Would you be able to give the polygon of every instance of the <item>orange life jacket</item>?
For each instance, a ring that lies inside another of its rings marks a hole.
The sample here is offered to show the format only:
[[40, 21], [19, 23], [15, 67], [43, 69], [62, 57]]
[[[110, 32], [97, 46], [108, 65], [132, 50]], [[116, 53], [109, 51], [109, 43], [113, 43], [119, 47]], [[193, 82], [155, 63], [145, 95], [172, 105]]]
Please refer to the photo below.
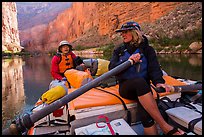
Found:
[[60, 73], [64, 73], [67, 69], [70, 69], [74, 67], [73, 59], [72, 59], [71, 55], [66, 55], [68, 56], [62, 55], [61, 56], [61, 60], [59, 64], [59, 69]]

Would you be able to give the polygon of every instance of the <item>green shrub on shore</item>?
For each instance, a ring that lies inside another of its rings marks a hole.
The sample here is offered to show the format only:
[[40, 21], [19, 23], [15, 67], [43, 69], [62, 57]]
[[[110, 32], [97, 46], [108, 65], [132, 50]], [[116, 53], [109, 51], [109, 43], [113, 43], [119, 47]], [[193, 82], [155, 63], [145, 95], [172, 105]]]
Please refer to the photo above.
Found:
[[21, 56], [25, 55], [26, 56], [31, 54], [28, 52], [16, 52], [14, 53], [10, 51], [2, 51], [2, 56], [9, 56], [7, 57], [15, 56], [16, 55]]
[[112, 43], [108, 44], [106, 44], [106, 45], [101, 47], [100, 49], [103, 51], [103, 56], [106, 58], [104, 59], [110, 60], [110, 58], [113, 52], [115, 45]]
[[74, 50], [79, 51], [85, 50], [86, 49], [95, 48], [95, 46], [90, 46], [88, 47], [84, 46], [78, 45], [74, 47]]
[[181, 45], [181, 47], [176, 50], [178, 50], [183, 51], [187, 49], [188, 49], [189, 45], [193, 42], [198, 41], [202, 41], [202, 28], [198, 28], [198, 29], [191, 30], [193, 31], [184, 32], [182, 36], [178, 36], [171, 38], [165, 37], [167, 36], [161, 37], [158, 39], [153, 39], [149, 40], [149, 43], [155, 46], [154, 47], [154, 48], [159, 51], [163, 49], [168, 46], [169, 47], [172, 49], [174, 49], [176, 46]]
[[79, 51], [80, 51], [85, 49], [86, 48], [80, 45], [78, 45], [73, 49]]

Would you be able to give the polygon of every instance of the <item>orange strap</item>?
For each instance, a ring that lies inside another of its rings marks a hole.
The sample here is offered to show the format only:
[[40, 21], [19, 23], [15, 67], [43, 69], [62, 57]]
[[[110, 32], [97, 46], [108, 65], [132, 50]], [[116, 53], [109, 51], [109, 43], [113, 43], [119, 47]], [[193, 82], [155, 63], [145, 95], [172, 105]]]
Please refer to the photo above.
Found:
[[100, 126], [98, 125], [98, 121], [99, 119], [104, 118], [105, 118], [106, 122], [107, 125], [110, 131], [112, 135], [116, 135], [116, 134], [110, 124], [108, 117], [104, 115], [100, 115], [99, 117], [98, 115], [98, 120], [97, 119], [96, 126], [99, 128], [104, 128], [106, 125]]

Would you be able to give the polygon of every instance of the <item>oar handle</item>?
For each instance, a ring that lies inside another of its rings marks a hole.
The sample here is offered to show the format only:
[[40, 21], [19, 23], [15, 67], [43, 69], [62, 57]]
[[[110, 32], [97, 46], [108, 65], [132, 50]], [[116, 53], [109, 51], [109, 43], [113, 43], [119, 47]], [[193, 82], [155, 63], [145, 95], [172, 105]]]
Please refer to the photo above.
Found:
[[[189, 85], [176, 86], [172, 86], [171, 91], [172, 92], [191, 92], [195, 90], [202, 90], [202, 84], [191, 84]], [[165, 88], [161, 87], [157, 88], [154, 89], [158, 92], [156, 93], [162, 93], [166, 92]]]
[[174, 86], [174, 92], [191, 92], [195, 90], [202, 90], [202, 84], [190, 84], [190, 85], [176, 86]]

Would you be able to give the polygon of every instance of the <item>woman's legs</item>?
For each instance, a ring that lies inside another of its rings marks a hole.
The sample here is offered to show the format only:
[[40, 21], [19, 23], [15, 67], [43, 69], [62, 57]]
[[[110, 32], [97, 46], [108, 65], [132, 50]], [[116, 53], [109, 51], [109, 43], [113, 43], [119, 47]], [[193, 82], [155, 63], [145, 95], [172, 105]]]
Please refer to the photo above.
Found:
[[[119, 92], [122, 97], [129, 99], [134, 99], [134, 100], [138, 98], [140, 105], [138, 105], [144, 108], [140, 109], [140, 114], [142, 114], [142, 118], [141, 118], [144, 128], [145, 135], [146, 134], [157, 134], [157, 130], [155, 124], [152, 122], [156, 121], [159, 125], [162, 130], [165, 134], [169, 132], [169, 131], [173, 129], [173, 127], [166, 122], [163, 118], [158, 108], [155, 100], [151, 92], [151, 88], [150, 87], [143, 78], [137, 78], [135, 79], [127, 80], [122, 83], [119, 83]], [[174, 134], [178, 134], [185, 133], [181, 131], [181, 133], [177, 132]], [[153, 117], [154, 121], [152, 119]]]
[[[119, 91], [120, 95], [124, 98], [135, 100], [138, 100], [138, 96], [139, 94], [140, 96], [147, 93], [151, 90], [149, 86], [147, 85], [145, 80], [142, 78], [138, 78], [136, 79], [128, 80], [121, 83], [119, 87]], [[153, 119], [144, 108], [140, 102], [138, 101], [138, 108], [137, 106], [138, 112], [142, 115], [139, 115], [140, 118], [144, 128], [144, 134], [147, 135], [156, 135], [157, 133], [157, 131], [154, 120]], [[143, 84], [145, 83], [146, 85]]]
[[[162, 130], [165, 134], [169, 132], [169, 131], [173, 129], [173, 127], [168, 124], [163, 118], [157, 106], [155, 99], [153, 97], [152, 93], [150, 92], [148, 93], [147, 93], [143, 95], [138, 97], [139, 101], [145, 109], [151, 116], [159, 125]], [[154, 129], [155, 131], [156, 127], [154, 124], [153, 126], [149, 128], [145, 128], [145, 133], [148, 134], [154, 134]], [[176, 132], [175, 135], [179, 135], [182, 133]]]

